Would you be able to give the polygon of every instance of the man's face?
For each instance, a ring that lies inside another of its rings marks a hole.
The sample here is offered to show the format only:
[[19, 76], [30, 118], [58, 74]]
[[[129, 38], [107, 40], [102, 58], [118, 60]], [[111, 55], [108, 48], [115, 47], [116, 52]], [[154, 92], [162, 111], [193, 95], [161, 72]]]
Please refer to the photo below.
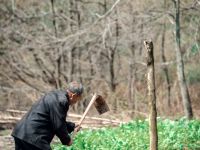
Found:
[[70, 97], [70, 104], [72, 105], [76, 103], [81, 100], [82, 96], [80, 95], [79, 95], [72, 93]]

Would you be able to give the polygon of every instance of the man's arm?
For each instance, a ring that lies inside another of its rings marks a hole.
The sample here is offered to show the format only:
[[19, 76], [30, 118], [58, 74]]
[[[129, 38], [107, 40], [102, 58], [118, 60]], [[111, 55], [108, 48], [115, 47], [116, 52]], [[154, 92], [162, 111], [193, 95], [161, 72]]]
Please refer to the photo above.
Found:
[[69, 133], [73, 132], [75, 128], [75, 123], [67, 121], [66, 120], [66, 125]]
[[72, 141], [69, 135], [68, 128], [67, 129], [65, 118], [66, 120], [66, 113], [67, 111], [64, 103], [62, 102], [65, 102], [57, 99], [59, 98], [55, 95], [53, 94], [51, 95], [47, 97], [45, 97], [49, 99], [46, 101], [49, 108], [50, 116], [50, 120], [53, 127], [55, 133], [58, 137], [62, 143], [64, 145], [68, 145], [72, 144]]

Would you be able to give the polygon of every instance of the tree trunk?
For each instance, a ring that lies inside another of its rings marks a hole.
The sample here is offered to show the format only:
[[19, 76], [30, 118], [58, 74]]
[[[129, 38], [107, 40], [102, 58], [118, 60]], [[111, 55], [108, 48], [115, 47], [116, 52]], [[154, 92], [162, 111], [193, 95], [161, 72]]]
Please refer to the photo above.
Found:
[[[143, 44], [142, 41], [143, 43], [142, 39], [144, 39], [144, 26], [143, 28], [144, 24], [142, 23], [141, 23], [140, 27], [140, 32], [141, 40], [139, 48], [139, 55], [141, 58], [142, 55], [142, 51], [143, 47], [142, 44]], [[144, 22], [143, 21], [143, 19], [141, 19], [141, 22]]]
[[134, 110], [138, 111], [137, 110], [137, 103], [135, 91], [136, 91], [134, 84], [135, 85], [136, 78], [136, 74], [137, 68], [135, 62], [136, 57], [135, 48], [134, 42], [132, 42], [131, 49], [131, 58], [129, 66], [129, 75], [128, 88], [129, 86], [128, 91], [128, 101], [129, 99], [128, 103], [129, 103], [128, 105], [130, 110], [132, 110], [131, 112], [131, 116], [134, 116]]
[[[56, 76], [55, 74], [56, 78], [56, 88], [60, 88], [62, 85], [60, 84], [62, 84], [60, 79], [61, 73], [61, 65], [62, 53], [61, 55], [60, 50], [61, 49], [57, 48], [56, 57], [56, 69], [55, 67], [56, 71], [55, 69]], [[54, 4], [54, 0], [51, 0], [52, 11], [53, 15], [53, 22], [55, 37], [58, 38], [58, 34], [56, 22], [56, 14]]]
[[[73, 77], [75, 69], [74, 59], [75, 53], [74, 55], [76, 48], [76, 46], [74, 45], [69, 52], [69, 58], [68, 56], [69, 60], [69, 80], [70, 82], [73, 81]], [[70, 18], [71, 20], [70, 25], [71, 31], [72, 33], [76, 31], [76, 24], [74, 23], [76, 19], [75, 20], [76, 16], [76, 11], [75, 11], [76, 9], [75, 2], [76, 4], [75, 0], [71, 0], [69, 1], [70, 5], [69, 4], [70, 9], [69, 7], [70, 13]]]
[[[81, 39], [79, 35], [78, 37], [78, 41], [77, 45], [78, 49], [78, 63], [77, 61], [78, 67], [78, 77], [80, 82], [82, 83], [82, 66], [80, 60], [81, 60], [82, 52], [80, 45], [80, 41]], [[79, 29], [80, 31], [81, 23], [81, 16], [78, 5], [78, 0], [76, 3], [77, 20], [78, 31]]]
[[189, 119], [193, 118], [193, 114], [191, 104], [189, 93], [186, 82], [184, 70], [184, 65], [181, 51], [180, 42], [180, 10], [180, 0], [173, 0], [174, 4], [175, 4], [176, 12], [176, 30], [175, 34], [176, 42], [176, 54], [177, 68], [177, 72], [179, 84], [181, 92], [183, 102], [184, 110], [186, 117]]
[[149, 116], [149, 123], [150, 141], [150, 150], [157, 150], [158, 148], [158, 143], [157, 126], [157, 118], [156, 101], [156, 96], [155, 79], [154, 61], [153, 49], [153, 45], [152, 41], [144, 41], [144, 44], [147, 51], [147, 77], [148, 95], [150, 97], [148, 97], [150, 113]]
[[11, 0], [12, 2], [12, 12], [15, 13], [16, 7], [16, 5], [15, 0]]
[[[163, 70], [167, 84], [167, 106], [170, 107], [171, 103], [170, 97], [171, 93], [170, 79], [169, 78], [168, 69], [166, 65], [165, 67], [164, 65]], [[165, 34], [166, 26], [164, 23], [162, 36], [161, 51], [161, 60], [163, 64], [166, 62], [165, 52], [164, 50], [165, 38]]]
[[[110, 55], [109, 56], [110, 61], [109, 59], [109, 63], [110, 69], [109, 67], [110, 73], [110, 82], [111, 90], [114, 92], [116, 88], [115, 73], [114, 60], [115, 62], [115, 56], [117, 49], [119, 38], [119, 27], [118, 18], [116, 18], [115, 21], [115, 39], [116, 37], [115, 42], [115, 44], [112, 49], [112, 46], [110, 46], [109, 51]], [[117, 17], [118, 17], [117, 13], [117, 9], [116, 12]]]
[[200, 46], [200, 25], [198, 25], [197, 30], [195, 37], [195, 38], [197, 45], [198, 49]]
[[[129, 110], [132, 110], [134, 106], [133, 105], [133, 64], [131, 60], [130, 59], [129, 70], [128, 85], [128, 106]], [[132, 116], [132, 111], [131, 114]]]
[[110, 52], [109, 57], [109, 67], [110, 81], [110, 87], [112, 92], [114, 92], [116, 88], [115, 80], [114, 65], [115, 50], [111, 49], [108, 51]]
[[[167, 86], [167, 104], [168, 108], [169, 108], [171, 104], [170, 100], [171, 90], [170, 81], [169, 77], [168, 70], [167, 66], [164, 66], [163, 69], [164, 75], [166, 80]], [[165, 37], [166, 27], [166, 23], [164, 20], [163, 29], [162, 35], [161, 48], [161, 60], [163, 64], [166, 62], [165, 51]], [[166, 9], [166, 0], [164, 2], [164, 9]]]
[[74, 52], [75, 48], [72, 48], [69, 52], [68, 58], [69, 60], [69, 76], [68, 74], [69, 78], [69, 82], [73, 81], [74, 67]]

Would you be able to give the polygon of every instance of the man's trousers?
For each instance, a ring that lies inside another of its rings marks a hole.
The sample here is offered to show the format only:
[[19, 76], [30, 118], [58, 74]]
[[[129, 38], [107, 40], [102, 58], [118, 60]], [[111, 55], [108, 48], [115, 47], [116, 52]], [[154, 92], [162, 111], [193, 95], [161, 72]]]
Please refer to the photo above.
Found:
[[22, 140], [17, 138], [14, 138], [15, 142], [15, 150], [43, 150], [38, 148], [37, 147]]

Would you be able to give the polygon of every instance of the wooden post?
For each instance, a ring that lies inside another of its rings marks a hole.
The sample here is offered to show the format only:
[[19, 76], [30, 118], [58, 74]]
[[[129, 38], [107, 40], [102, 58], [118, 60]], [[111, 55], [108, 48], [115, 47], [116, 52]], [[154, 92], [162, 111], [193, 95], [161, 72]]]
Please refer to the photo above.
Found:
[[152, 41], [144, 41], [144, 44], [147, 51], [146, 55], [147, 59], [147, 79], [148, 93], [149, 111], [150, 109], [149, 116], [149, 124], [150, 142], [150, 150], [157, 150], [158, 148], [158, 143], [157, 126], [157, 115], [156, 104], [155, 83], [154, 62], [153, 49], [153, 45]]

